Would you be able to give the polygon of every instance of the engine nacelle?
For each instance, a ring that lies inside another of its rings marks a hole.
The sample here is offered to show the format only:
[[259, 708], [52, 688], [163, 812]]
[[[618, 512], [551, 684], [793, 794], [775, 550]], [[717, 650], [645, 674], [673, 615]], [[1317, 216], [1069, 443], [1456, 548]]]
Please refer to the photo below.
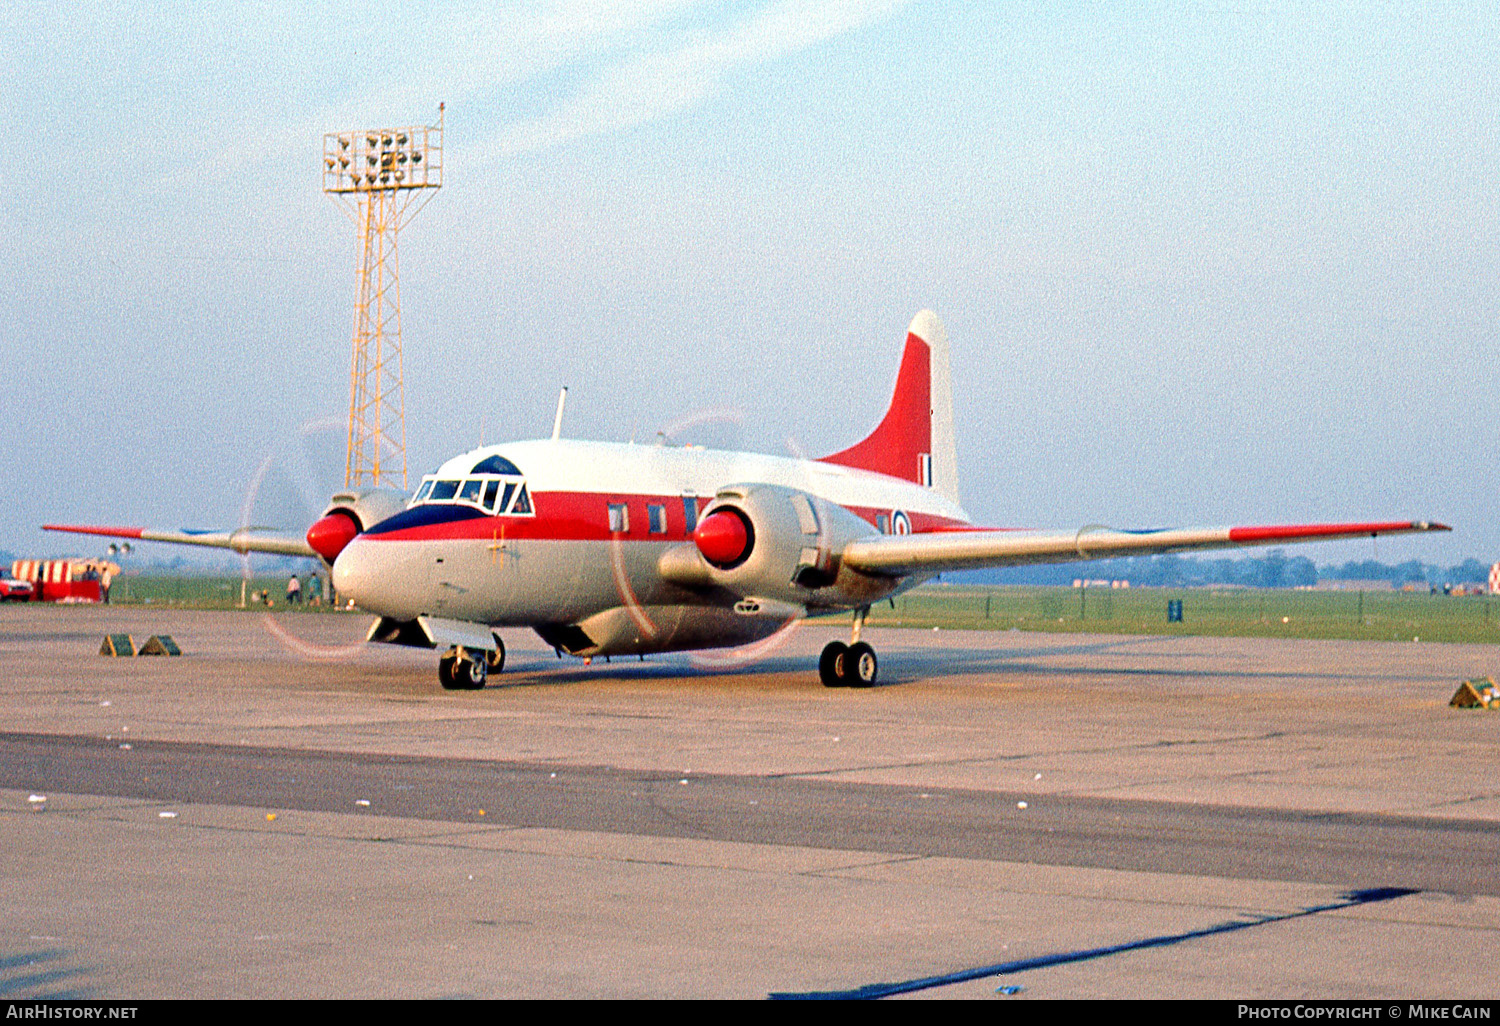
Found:
[[335, 494], [320, 519], [309, 528], [305, 540], [330, 566], [346, 545], [357, 535], [405, 509], [410, 497], [408, 493], [396, 489], [370, 488]]
[[841, 506], [797, 490], [774, 485], [756, 484], [722, 488], [703, 512], [693, 536], [693, 544], [665, 552], [659, 566], [665, 577], [690, 586], [719, 586], [751, 602], [758, 600], [816, 609], [841, 608], [875, 602], [894, 591], [898, 580], [856, 573], [840, 566], [838, 555], [849, 542], [873, 534], [872, 526]]

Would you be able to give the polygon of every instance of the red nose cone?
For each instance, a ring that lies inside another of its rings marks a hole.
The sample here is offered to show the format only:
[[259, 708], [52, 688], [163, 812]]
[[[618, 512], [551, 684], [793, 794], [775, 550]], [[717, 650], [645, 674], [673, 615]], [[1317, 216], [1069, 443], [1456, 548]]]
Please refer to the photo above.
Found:
[[308, 545], [331, 565], [338, 555], [359, 532], [359, 528], [350, 516], [340, 511], [336, 511], [322, 518], [310, 527], [305, 537]]
[[727, 510], [719, 510], [704, 518], [694, 532], [693, 539], [700, 552], [711, 563], [721, 566], [730, 566], [740, 561], [747, 555], [750, 541], [746, 525], [740, 516]]

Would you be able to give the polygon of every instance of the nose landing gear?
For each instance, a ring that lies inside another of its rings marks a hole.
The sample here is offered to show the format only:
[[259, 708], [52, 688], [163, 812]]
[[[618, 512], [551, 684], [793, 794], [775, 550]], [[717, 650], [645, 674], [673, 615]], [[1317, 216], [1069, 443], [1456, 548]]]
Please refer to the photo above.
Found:
[[504, 645], [498, 635], [494, 635], [496, 649], [492, 651], [471, 650], [458, 646], [449, 649], [439, 661], [438, 673], [440, 683], [445, 690], [476, 690], [484, 688], [491, 673], [498, 673], [503, 669], [505, 658]]
[[872, 646], [859, 639], [864, 621], [869, 611], [868, 607], [862, 607], [855, 612], [851, 643], [847, 645], [836, 640], [825, 647], [819, 661], [819, 678], [826, 687], [870, 687], [875, 684], [878, 671], [878, 659]]

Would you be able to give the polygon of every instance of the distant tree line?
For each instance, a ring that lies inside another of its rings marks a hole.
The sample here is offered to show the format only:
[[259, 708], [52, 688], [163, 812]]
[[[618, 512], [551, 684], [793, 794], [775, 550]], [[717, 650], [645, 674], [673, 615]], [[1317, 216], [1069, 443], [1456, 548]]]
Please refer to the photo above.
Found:
[[944, 580], [956, 583], [1071, 585], [1075, 579], [1127, 581], [1133, 586], [1166, 587], [1221, 585], [1265, 588], [1311, 587], [1321, 580], [1364, 581], [1388, 581], [1395, 589], [1407, 584], [1440, 587], [1445, 584], [1482, 584], [1488, 580], [1489, 566], [1471, 557], [1449, 568], [1413, 560], [1391, 565], [1373, 559], [1318, 566], [1305, 556], [1287, 556], [1282, 549], [1272, 549], [1263, 555], [1237, 558], [1166, 555], [1038, 566], [989, 569], [942, 575]]

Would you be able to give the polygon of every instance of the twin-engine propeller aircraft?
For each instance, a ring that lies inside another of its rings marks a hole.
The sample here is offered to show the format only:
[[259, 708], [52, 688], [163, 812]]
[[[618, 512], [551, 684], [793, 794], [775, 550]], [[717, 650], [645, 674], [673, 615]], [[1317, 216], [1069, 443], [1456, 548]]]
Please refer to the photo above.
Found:
[[1447, 526], [1420, 521], [1140, 530], [1088, 527], [1064, 532], [975, 528], [959, 504], [947, 338], [938, 317], [924, 310], [910, 324], [894, 392], [885, 417], [868, 437], [848, 449], [814, 460], [702, 449], [567, 440], [559, 438], [486, 446], [452, 458], [423, 480], [413, 495], [377, 489], [339, 493], [303, 537], [258, 530], [211, 532], [49, 525], [54, 530], [323, 558], [339, 595], [377, 616], [368, 640], [442, 649], [438, 674], [445, 689], [477, 688], [503, 666], [505, 649], [495, 627], [530, 627], [560, 653], [586, 657], [728, 647], [759, 641], [799, 618], [853, 611], [851, 641], [831, 641], [818, 661], [821, 680], [827, 686], [871, 686], [877, 678], [877, 653], [860, 635], [869, 608], [945, 571], [1442, 530]]

